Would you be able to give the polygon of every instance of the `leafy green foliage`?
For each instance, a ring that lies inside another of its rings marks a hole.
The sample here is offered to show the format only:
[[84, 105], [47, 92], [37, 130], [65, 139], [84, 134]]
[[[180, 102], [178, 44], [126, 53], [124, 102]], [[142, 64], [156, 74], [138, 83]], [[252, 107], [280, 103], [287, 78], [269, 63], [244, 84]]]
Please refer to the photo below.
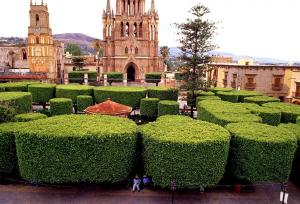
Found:
[[175, 79], [179, 81], [183, 79], [184, 77], [184, 73], [180, 72], [176, 72], [174, 75]]
[[5, 88], [0, 86], [0, 92], [5, 92]]
[[244, 102], [244, 99], [247, 97], [262, 96], [262, 93], [260, 93], [255, 91], [251, 91], [241, 90], [239, 91], [234, 91], [234, 92], [238, 97], [238, 102]]
[[279, 127], [286, 130], [287, 131], [293, 132], [294, 134], [297, 138], [297, 142], [298, 146], [297, 149], [293, 163], [292, 174], [292, 178], [297, 181], [300, 181], [300, 125], [296, 124], [292, 124], [290, 123], [288, 124], [280, 124]]
[[232, 102], [233, 103], [237, 103], [239, 100], [239, 96], [234, 92], [217, 92], [216, 95], [222, 99], [224, 101]]
[[254, 103], [245, 103], [243, 104], [249, 111], [250, 109], [251, 113], [255, 114], [261, 117], [262, 118], [262, 122], [269, 125], [277, 126], [280, 124], [281, 120], [281, 112], [278, 110], [266, 107], [262, 107]]
[[0, 123], [2, 123], [12, 121], [12, 120], [14, 117], [16, 113], [15, 114], [15, 109], [6, 105], [0, 105]]
[[37, 84], [39, 84], [39, 82], [29, 82], [23, 81], [25, 82], [15, 82], [0, 84], [0, 87], [4, 88], [6, 92], [27, 92], [28, 90], [28, 85]]
[[93, 105], [93, 97], [91, 96], [79, 95], [81, 96], [77, 96], [77, 110], [78, 112], [82, 112], [87, 108]]
[[50, 183], [116, 183], [127, 179], [132, 170], [136, 139], [136, 124], [128, 119], [116, 117], [104, 116], [82, 115], [63, 116], [53, 117], [43, 120], [28, 122], [24, 128], [16, 136], [16, 141], [17, 153], [21, 175], [23, 179], [30, 181]]
[[281, 118], [281, 122], [284, 123], [296, 123], [296, 118], [300, 116], [300, 106], [296, 105], [289, 104], [283, 103], [271, 102], [273, 103], [269, 103], [263, 104], [263, 107], [266, 107], [274, 109], [281, 111], [282, 116]]
[[143, 137], [144, 147], [144, 157], [146, 174], [152, 177], [154, 185], [165, 188], [169, 187], [172, 180], [176, 180], [177, 188], [190, 188], [190, 189], [209, 186], [213, 186], [217, 184], [223, 176], [228, 155], [230, 139], [228, 131], [221, 127], [207, 122], [192, 120], [191, 118], [182, 116], [164, 116], [159, 118], [156, 122], [145, 125], [139, 129]]
[[34, 85], [29, 85], [28, 87], [28, 91], [32, 94], [33, 102], [38, 103], [45, 103], [49, 102], [50, 99], [55, 98], [55, 89], [56, 85], [52, 84], [38, 84]]
[[140, 111], [141, 115], [146, 116], [153, 117], [158, 115], [158, 104], [160, 100], [157, 98], [145, 98], [141, 100], [141, 102]]
[[88, 75], [88, 82], [92, 82], [96, 81], [97, 77], [97, 72], [91, 71], [88, 72], [84, 71], [72, 71], [74, 72], [69, 72], [68, 75], [70, 84], [71, 83], [78, 83], [83, 84], [84, 82], [84, 74], [87, 73]]
[[163, 73], [146, 73], [145, 76], [145, 81], [148, 83], [155, 83], [157, 84], [161, 82], [162, 74]]
[[82, 95], [88, 95], [93, 96], [93, 87], [89, 86], [79, 85], [58, 85], [56, 88], [56, 97], [59, 98], [67, 98], [72, 99], [72, 100], [75, 105], [77, 98], [77, 96]]
[[161, 101], [160, 101], [158, 105], [158, 116], [169, 115], [178, 115], [179, 113], [179, 103], [174, 101], [170, 101], [165, 100]]
[[266, 103], [273, 102], [280, 102], [280, 100], [273, 97], [263, 96], [256, 96], [252, 97], [246, 97], [244, 100], [244, 102], [249, 103], [254, 103], [260, 105], [262, 105]]
[[72, 114], [73, 112], [73, 103], [71, 99], [63, 98], [55, 98], [50, 100], [50, 111], [52, 116], [59, 115]]
[[216, 94], [218, 92], [231, 92], [235, 89], [229, 88], [216, 87], [214, 88], [207, 89], [210, 91], [215, 93]]
[[283, 128], [276, 127], [257, 123], [235, 123], [227, 125], [227, 129], [231, 132], [232, 137], [231, 142], [231, 151], [229, 161], [229, 172], [233, 174], [233, 176], [239, 179], [247, 180], [253, 182], [263, 181], [284, 183], [288, 181], [292, 166], [292, 162], [296, 151], [297, 143], [295, 135]]
[[300, 116], [298, 117], [297, 118], [296, 123], [300, 125]]
[[67, 44], [66, 49], [65, 47], [65, 52], [68, 52], [74, 56], [81, 56], [81, 50], [80, 46], [79, 46], [76, 44]]
[[[191, 92], [188, 92], [187, 97], [187, 104], [190, 106], [196, 107], [197, 102], [196, 98], [200, 96], [215, 96], [215, 93], [207, 91], [198, 90], [194, 92], [194, 94], [195, 99], [194, 101], [192, 97], [194, 95]], [[196, 104], [193, 104], [193, 100], [195, 103]]]
[[32, 96], [30, 93], [20, 92], [0, 92], [0, 105], [3, 105], [8, 106], [14, 108], [17, 114], [26, 113], [31, 112], [32, 108]]
[[197, 104], [202, 101], [205, 100], [219, 100], [220, 102], [221, 98], [217, 96], [198, 96], [196, 99], [196, 104]]
[[3, 123], [5, 124], [0, 124], [0, 173], [11, 173], [18, 169], [18, 165], [16, 153], [15, 140], [15, 135], [14, 133], [18, 130], [17, 125], [19, 123]]
[[26, 122], [42, 119], [46, 119], [47, 117], [48, 116], [40, 113], [26, 113], [24, 114], [20, 114], [15, 116], [15, 120], [18, 122]]
[[119, 72], [109, 72], [111, 73], [107, 73], [107, 80], [110, 85], [115, 82], [116, 83], [124, 82], [123, 81], [123, 74]]
[[178, 89], [174, 88], [162, 87], [151, 87], [147, 89], [148, 91], [148, 97], [151, 98], [157, 98], [161, 100], [170, 100], [177, 101], [178, 99]]
[[112, 101], [125, 105], [135, 108], [140, 107], [140, 100], [146, 97], [146, 89], [138, 87], [96, 87], [98, 88], [94, 88], [94, 95], [96, 103], [101, 103], [105, 101], [110, 98]]

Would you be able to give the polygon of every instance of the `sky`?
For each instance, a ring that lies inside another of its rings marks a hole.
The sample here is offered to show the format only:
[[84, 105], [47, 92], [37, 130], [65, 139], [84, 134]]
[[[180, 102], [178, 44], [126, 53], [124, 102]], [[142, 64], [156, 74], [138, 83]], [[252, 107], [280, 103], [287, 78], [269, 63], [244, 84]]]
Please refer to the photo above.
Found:
[[[178, 0], [155, 0], [157, 10], [160, 16], [159, 35], [160, 46], [166, 45], [170, 47], [174, 47], [179, 45], [174, 23], [184, 22], [189, 15], [188, 10], [199, 2], [208, 7], [211, 11], [208, 19], [218, 22], [218, 29], [217, 34], [214, 39], [215, 44], [219, 46], [218, 50], [232, 53], [240, 55], [246, 55], [260, 57], [268, 57], [288, 60], [291, 61], [300, 61], [300, 28], [299, 24], [300, 14], [300, 0], [186, 0], [182, 1]], [[50, 23], [54, 34], [67, 33], [83, 33], [96, 38], [102, 38], [102, 13], [106, 6], [106, 0], [43, 0], [48, 3], [50, 15]], [[11, 36], [26, 37], [29, 23], [29, 0], [2, 0], [0, 3], [0, 36], [7, 37]], [[149, 9], [151, 0], [146, 0], [146, 9]], [[111, 0], [112, 7], [115, 8], [115, 0]], [[42, 0], [32, 0], [39, 3]]]

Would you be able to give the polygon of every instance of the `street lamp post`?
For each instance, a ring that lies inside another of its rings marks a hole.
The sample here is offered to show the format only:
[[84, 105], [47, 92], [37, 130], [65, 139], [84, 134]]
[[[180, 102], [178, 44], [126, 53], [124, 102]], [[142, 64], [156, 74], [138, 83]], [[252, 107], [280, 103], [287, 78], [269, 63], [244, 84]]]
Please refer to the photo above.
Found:
[[171, 185], [170, 185], [172, 193], [172, 204], [174, 204], [174, 193], [176, 190], [177, 184], [176, 186], [176, 182], [174, 179], [172, 182], [171, 180]]

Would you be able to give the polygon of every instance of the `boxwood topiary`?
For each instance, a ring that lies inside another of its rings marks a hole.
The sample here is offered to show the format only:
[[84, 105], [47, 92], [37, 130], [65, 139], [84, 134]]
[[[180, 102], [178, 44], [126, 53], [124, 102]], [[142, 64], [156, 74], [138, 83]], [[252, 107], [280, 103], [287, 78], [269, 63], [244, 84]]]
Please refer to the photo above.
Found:
[[300, 180], [300, 125], [296, 124], [293, 124], [289, 123], [290, 124], [280, 124], [279, 127], [282, 128], [286, 129], [286, 131], [290, 131], [294, 133], [296, 135], [297, 139], [298, 146], [297, 149], [293, 163], [292, 178], [297, 181], [299, 182]]
[[55, 98], [55, 89], [56, 85], [52, 84], [37, 84], [33, 85], [29, 85], [28, 87], [28, 91], [32, 94], [33, 102], [38, 103], [45, 103], [49, 102], [50, 99]]
[[105, 101], [109, 98], [113, 101], [119, 103], [136, 108], [140, 107], [140, 103], [141, 99], [146, 97], [146, 89], [138, 87], [119, 87], [115, 86], [117, 87], [100, 87], [94, 88], [94, 95], [96, 103], [101, 103]]
[[197, 92], [196, 90], [194, 94], [195, 98], [195, 104], [192, 104], [192, 92], [188, 92], [187, 97], [187, 104], [190, 106], [196, 106], [197, 102], [197, 97], [202, 96], [215, 96], [215, 93], [213, 92], [211, 92], [199, 90]]
[[300, 125], [300, 116], [298, 117], [297, 118], [296, 123]]
[[158, 105], [158, 116], [169, 115], [178, 115], [179, 113], [179, 103], [174, 101], [170, 101], [164, 100], [165, 101], [160, 101]]
[[145, 76], [145, 81], [148, 83], [153, 83], [157, 84], [161, 82], [162, 74], [163, 73], [146, 73]]
[[25, 82], [17, 82], [5, 83], [0, 85], [1, 87], [5, 88], [5, 91], [10, 92], [27, 92], [28, 90], [28, 85], [37, 84], [41, 83], [39, 82], [31, 82], [27, 81], [29, 82], [23, 81]]
[[92, 96], [80, 95], [81, 96], [77, 96], [77, 110], [78, 112], [82, 112], [87, 108], [93, 105], [93, 100]]
[[116, 183], [127, 179], [133, 167], [133, 156], [135, 152], [136, 136], [136, 124], [128, 119], [116, 117], [87, 115], [70, 115], [66, 116], [61, 116], [53, 117], [43, 120], [28, 122], [24, 128], [16, 136], [16, 145], [21, 177], [26, 180], [35, 182], [54, 183]]
[[31, 93], [19, 92], [1, 92], [0, 95], [0, 105], [6, 105], [14, 108], [17, 114], [26, 113], [31, 112], [32, 108], [32, 97]]
[[251, 91], [242, 90], [238, 91], [234, 91], [234, 92], [238, 97], [238, 102], [242, 102], [243, 103], [245, 98], [247, 97], [262, 96], [262, 93], [257, 92], [255, 91]]
[[255, 96], [253, 97], [246, 97], [244, 100], [245, 103], [254, 103], [260, 105], [262, 105], [266, 103], [273, 102], [280, 102], [280, 100], [273, 97], [263, 96]]
[[5, 92], [5, 88], [0, 86], [0, 92]]
[[69, 82], [72, 83], [80, 83], [80, 84], [84, 83], [84, 75], [85, 73], [88, 74], [88, 80], [89, 82], [93, 82], [96, 81], [97, 77], [97, 72], [92, 71], [86, 72], [88, 71], [73, 71], [68, 74], [69, 78]]
[[230, 136], [226, 130], [219, 126], [206, 122], [193, 120], [187, 117], [179, 116], [167, 116], [159, 118], [157, 122], [153, 122], [141, 127], [140, 131], [143, 137], [145, 169], [146, 174], [152, 177], [154, 186], [159, 186], [165, 188], [169, 187], [172, 180], [176, 180], [177, 188], [187, 188], [191, 189], [196, 188], [216, 185], [223, 176], [228, 155]]
[[296, 105], [289, 104], [283, 103], [271, 102], [273, 103], [269, 103], [263, 104], [263, 107], [267, 107], [281, 111], [282, 116], [281, 117], [281, 122], [284, 123], [296, 123], [296, 118], [300, 116], [300, 106]]
[[220, 92], [230, 92], [234, 90], [233, 88], [229, 88], [215, 87], [216, 88], [211, 88], [208, 90], [215, 93]]
[[177, 101], [178, 99], [178, 89], [174, 88], [162, 87], [152, 87], [148, 88], [148, 97], [151, 98], [157, 98], [161, 100], [170, 100]]
[[160, 100], [157, 98], [145, 98], [141, 100], [141, 102], [140, 111], [141, 115], [150, 117], [154, 117], [158, 115], [158, 104]]
[[119, 72], [109, 72], [111, 73], [107, 73], [107, 80], [110, 85], [113, 83], [118, 83], [123, 82], [123, 74]]
[[63, 98], [55, 98], [50, 100], [50, 111], [52, 116], [59, 115], [72, 114], [73, 112], [73, 104], [71, 99]]
[[47, 118], [47, 116], [43, 114], [39, 113], [27, 113], [23, 114], [20, 114], [15, 116], [15, 120], [18, 122], [27, 122], [35, 120], [43, 119]]
[[237, 103], [239, 100], [239, 96], [234, 92], [220, 92], [220, 91], [215, 94], [222, 99], [224, 101], [232, 102], [233, 103]]
[[246, 180], [253, 182], [262, 181], [285, 183], [288, 179], [291, 171], [293, 159], [296, 151], [297, 143], [295, 135], [285, 129], [258, 123], [235, 123], [233, 124], [229, 124], [226, 128], [230, 131], [232, 136], [231, 143], [231, 151], [229, 161], [229, 166], [228, 170], [235, 178]]
[[202, 101], [207, 100], [216, 100], [220, 101], [222, 99], [220, 97], [216, 96], [198, 96], [196, 99], [196, 104], [197, 104]]
[[93, 87], [89, 86], [79, 85], [58, 85], [56, 88], [56, 98], [67, 98], [72, 99], [72, 100], [75, 105], [77, 98], [77, 96], [82, 95], [88, 95], [93, 96]]
[[14, 117], [16, 114], [15, 109], [6, 105], [0, 105], [0, 123], [8, 122], [12, 121]]

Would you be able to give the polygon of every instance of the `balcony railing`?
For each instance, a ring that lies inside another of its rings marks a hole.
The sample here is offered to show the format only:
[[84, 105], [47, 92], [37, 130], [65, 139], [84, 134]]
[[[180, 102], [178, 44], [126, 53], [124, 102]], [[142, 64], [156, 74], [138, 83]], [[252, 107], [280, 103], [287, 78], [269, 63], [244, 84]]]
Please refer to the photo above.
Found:
[[245, 85], [245, 89], [252, 90], [256, 89], [256, 83], [246, 83]]
[[275, 91], [281, 91], [283, 88], [283, 84], [272, 84], [272, 90]]
[[232, 89], [233, 88], [237, 88], [237, 84], [236, 81], [232, 81], [231, 84]]

